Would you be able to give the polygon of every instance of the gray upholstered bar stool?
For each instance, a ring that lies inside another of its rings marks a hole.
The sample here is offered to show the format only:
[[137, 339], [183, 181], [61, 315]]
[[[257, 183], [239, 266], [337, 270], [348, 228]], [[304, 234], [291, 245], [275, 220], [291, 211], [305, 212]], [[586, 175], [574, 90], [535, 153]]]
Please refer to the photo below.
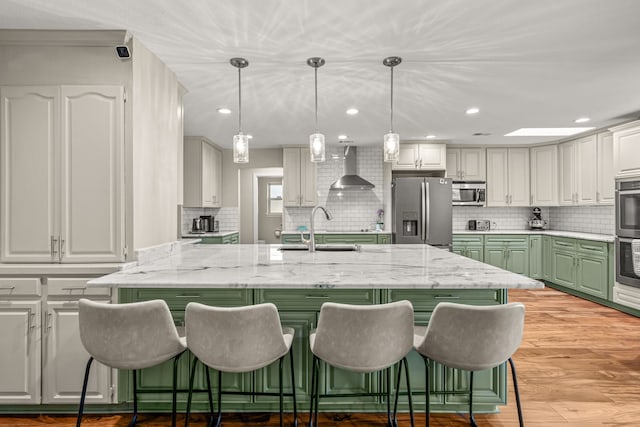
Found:
[[525, 310], [524, 304], [519, 303], [491, 306], [475, 306], [445, 302], [441, 302], [435, 307], [427, 327], [415, 327], [414, 347], [423, 357], [425, 362], [426, 382], [426, 425], [429, 426], [429, 359], [448, 367], [470, 371], [469, 392], [469, 409], [470, 425], [476, 426], [472, 408], [473, 400], [473, 372], [493, 368], [507, 361], [511, 367], [520, 426], [523, 426], [523, 419], [515, 367], [511, 357], [520, 345], [523, 333]]
[[[310, 347], [313, 354], [311, 394], [311, 403], [309, 417], [309, 426], [317, 425], [319, 394], [319, 377], [320, 361], [339, 368], [362, 373], [386, 370], [386, 381], [387, 423], [391, 426], [396, 425], [398, 394], [403, 364], [405, 369], [411, 420], [414, 425], [408, 367], [406, 356], [412, 349], [414, 331], [413, 322], [413, 305], [408, 301], [404, 300], [386, 304], [368, 305], [355, 305], [327, 302], [322, 305], [316, 330], [310, 334]], [[397, 364], [398, 366], [395, 401], [392, 418], [390, 404], [390, 368]], [[328, 394], [321, 397], [342, 397], [347, 395]]]
[[[283, 362], [285, 355], [289, 355], [292, 392], [287, 394], [293, 397], [294, 425], [297, 425], [297, 417], [295, 387], [294, 364], [291, 350], [295, 331], [291, 328], [282, 327], [277, 309], [274, 304], [267, 303], [238, 307], [216, 307], [195, 303], [189, 303], [186, 308], [185, 321], [188, 348], [205, 367], [211, 413], [210, 426], [214, 420], [209, 367], [218, 371], [217, 417], [215, 426], [220, 426], [222, 416], [221, 399], [222, 394], [226, 394], [222, 389], [222, 372], [233, 373], [250, 372], [279, 361], [279, 394], [256, 392], [247, 394], [258, 395], [279, 395], [280, 425], [283, 425]], [[185, 426], [188, 426], [196, 364], [194, 362], [190, 376], [189, 393]]]
[[79, 410], [77, 420], [77, 427], [81, 425], [87, 386], [91, 365], [94, 359], [107, 366], [118, 369], [133, 370], [133, 388], [134, 408], [133, 417], [128, 426], [136, 425], [137, 418], [137, 370], [157, 365], [173, 358], [172, 409], [172, 426], [176, 425], [176, 389], [177, 361], [186, 349], [186, 339], [179, 336], [169, 309], [164, 299], [122, 304], [111, 304], [79, 299], [79, 325], [81, 341], [90, 356], [86, 366]]

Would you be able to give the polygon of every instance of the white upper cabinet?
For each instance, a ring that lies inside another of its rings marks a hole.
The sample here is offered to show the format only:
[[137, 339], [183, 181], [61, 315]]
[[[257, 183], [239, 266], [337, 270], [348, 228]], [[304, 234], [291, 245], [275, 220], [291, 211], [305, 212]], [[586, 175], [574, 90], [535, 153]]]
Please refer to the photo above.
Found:
[[446, 148], [446, 176], [455, 180], [478, 181], [486, 181], [486, 161], [485, 148]]
[[630, 177], [635, 178], [640, 177], [640, 121], [636, 121], [612, 128], [613, 134], [613, 157], [615, 178], [625, 178]]
[[184, 172], [183, 205], [186, 207], [221, 207], [222, 203], [222, 188], [221, 184], [222, 158], [222, 154], [220, 150], [212, 145], [212, 143], [203, 137], [185, 137], [184, 142]]
[[531, 175], [531, 193], [530, 197], [532, 206], [558, 206], [558, 145], [548, 145], [546, 146], [538, 146], [530, 148]]
[[283, 148], [283, 205], [287, 207], [311, 207], [316, 205], [317, 198], [316, 193], [316, 165], [310, 161], [310, 152], [308, 148]]
[[0, 138], [0, 148], [2, 185], [0, 191], [2, 221], [0, 225], [1, 257], [2, 262], [118, 262], [124, 260], [124, 224], [123, 179], [124, 111], [123, 87], [118, 86], [53, 86], [49, 87], [3, 87], [0, 94], [2, 109], [2, 134]]
[[613, 204], [613, 177], [611, 173], [611, 144], [608, 133], [592, 135], [565, 142], [558, 145], [559, 155], [559, 205], [580, 205]]
[[398, 160], [392, 163], [392, 170], [445, 170], [447, 166], [446, 157], [446, 144], [438, 143], [400, 143]]
[[529, 156], [529, 148], [489, 148], [486, 150], [487, 166], [487, 206], [530, 206]]
[[606, 204], [613, 205], [615, 200], [615, 178], [613, 154], [613, 135], [609, 132], [604, 132], [597, 135], [597, 183], [596, 202], [599, 204]]

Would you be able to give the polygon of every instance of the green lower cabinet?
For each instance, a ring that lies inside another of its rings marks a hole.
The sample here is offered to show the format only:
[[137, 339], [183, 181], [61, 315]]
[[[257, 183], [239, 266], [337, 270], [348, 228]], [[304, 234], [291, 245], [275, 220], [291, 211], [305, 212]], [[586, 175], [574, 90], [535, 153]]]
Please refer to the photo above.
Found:
[[576, 260], [575, 253], [554, 249], [552, 253], [552, 273], [551, 282], [570, 288], [576, 288]]
[[380, 244], [391, 244], [391, 235], [389, 234], [378, 234], [377, 237], [377, 243]]
[[493, 235], [489, 236], [485, 236], [484, 257], [484, 262], [525, 276], [529, 276], [529, 237], [525, 235], [502, 235], [496, 236]]
[[484, 263], [484, 237], [481, 235], [469, 235], [465, 234], [463, 235], [454, 235], [452, 241], [452, 252]]
[[[281, 236], [281, 244], [302, 244], [302, 238], [300, 233], [282, 233]], [[315, 234], [314, 239], [316, 244], [320, 244], [324, 243], [324, 235], [320, 234]], [[304, 239], [309, 239], [309, 234], [308, 232], [304, 234]]]
[[540, 279], [543, 278], [543, 260], [542, 251], [543, 245], [542, 236], [538, 235], [530, 235], [529, 238], [529, 277], [536, 279]]
[[239, 233], [232, 233], [227, 235], [221, 236], [205, 236], [201, 237], [201, 244], [239, 244]]
[[[375, 233], [349, 233], [337, 234], [319, 233], [315, 234], [315, 239], [316, 244], [391, 244], [391, 235], [383, 233]], [[281, 236], [281, 240], [282, 244], [300, 244], [302, 241], [299, 233], [283, 233]], [[309, 237], [308, 233], [305, 233], [305, 238]]]
[[596, 257], [582, 255], [578, 258], [577, 275], [577, 289], [580, 291], [603, 298], [607, 298], [608, 281], [607, 274], [607, 259]]
[[547, 281], [551, 281], [552, 273], [552, 236], [542, 236], [542, 278]]

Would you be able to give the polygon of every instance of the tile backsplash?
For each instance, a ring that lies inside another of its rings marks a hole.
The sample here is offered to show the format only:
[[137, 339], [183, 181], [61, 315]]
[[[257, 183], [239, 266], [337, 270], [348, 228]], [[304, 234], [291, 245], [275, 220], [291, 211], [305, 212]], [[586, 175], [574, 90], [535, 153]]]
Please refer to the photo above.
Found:
[[[491, 220], [491, 230], [522, 230], [528, 228], [528, 220], [533, 217], [532, 208], [526, 207], [519, 208], [515, 207], [484, 207], [462, 206], [453, 206], [453, 214], [452, 227], [454, 232], [457, 230], [466, 230], [468, 220], [475, 219], [480, 219]], [[550, 220], [549, 208], [541, 208], [542, 212], [541, 215], [549, 224]], [[550, 228], [548, 224], [547, 228]]]
[[578, 206], [574, 207], [570, 206], [568, 207], [554, 207], [550, 209], [552, 228], [557, 230], [583, 232], [590, 233], [613, 235], [615, 234], [615, 210], [614, 206]]
[[239, 230], [239, 209], [236, 207], [208, 208], [191, 208], [185, 207], [182, 211], [182, 234], [184, 235], [190, 232], [192, 225], [192, 220], [202, 215], [211, 215], [215, 217], [215, 220], [219, 221], [219, 227], [220, 231], [232, 231]]
[[[357, 190], [329, 191], [330, 185], [343, 175], [343, 147], [327, 147], [326, 157], [327, 161], [317, 164], [317, 200], [319, 205], [325, 206], [334, 218], [330, 221], [326, 220], [323, 214], [317, 213], [314, 219], [316, 230], [339, 231], [359, 231], [363, 229], [371, 229], [375, 227], [377, 209], [384, 209], [383, 196], [383, 176], [382, 149], [377, 147], [357, 147], [357, 159], [358, 175], [374, 184], [375, 188], [368, 190]], [[310, 226], [309, 220], [311, 208], [284, 208], [284, 230], [293, 231], [299, 226]]]

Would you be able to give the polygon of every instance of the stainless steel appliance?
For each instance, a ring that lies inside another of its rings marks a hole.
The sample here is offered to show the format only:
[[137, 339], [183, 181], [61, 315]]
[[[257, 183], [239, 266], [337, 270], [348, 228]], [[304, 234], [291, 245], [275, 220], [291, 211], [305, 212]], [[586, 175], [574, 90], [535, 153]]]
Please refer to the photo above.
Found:
[[473, 206], [485, 206], [486, 200], [486, 182], [482, 181], [453, 181], [452, 186], [452, 205]]
[[392, 181], [392, 202], [393, 214], [392, 241], [399, 244], [403, 243], [428, 244], [450, 249], [452, 241], [452, 179], [432, 177], [394, 177]]
[[528, 222], [529, 228], [534, 229], [543, 229], [544, 227], [547, 223], [541, 216], [541, 210], [539, 207], [535, 207], [534, 209], [533, 207], [533, 218], [531, 218]]
[[213, 230], [213, 216], [209, 215], [203, 215], [205, 216], [200, 216], [201, 222], [201, 227], [203, 231], [208, 232], [212, 232]]
[[193, 218], [192, 222], [192, 226], [191, 233], [194, 233], [199, 234], [204, 233], [204, 231], [202, 227], [202, 220], [199, 218]]
[[616, 237], [616, 251], [615, 249], [616, 257], [616, 282], [626, 285], [640, 288], [640, 277], [635, 273], [633, 259], [634, 255], [632, 246], [632, 242], [634, 239], [622, 237]]
[[489, 231], [490, 229], [490, 220], [476, 220], [476, 230], [479, 231]]
[[469, 220], [468, 223], [468, 230], [470, 230], [475, 231], [477, 227], [477, 223], [476, 220]]
[[640, 239], [640, 180], [628, 181], [623, 181], [617, 180], [615, 193], [616, 197], [615, 205], [616, 225], [616, 235], [621, 237], [632, 238], [636, 238]]

